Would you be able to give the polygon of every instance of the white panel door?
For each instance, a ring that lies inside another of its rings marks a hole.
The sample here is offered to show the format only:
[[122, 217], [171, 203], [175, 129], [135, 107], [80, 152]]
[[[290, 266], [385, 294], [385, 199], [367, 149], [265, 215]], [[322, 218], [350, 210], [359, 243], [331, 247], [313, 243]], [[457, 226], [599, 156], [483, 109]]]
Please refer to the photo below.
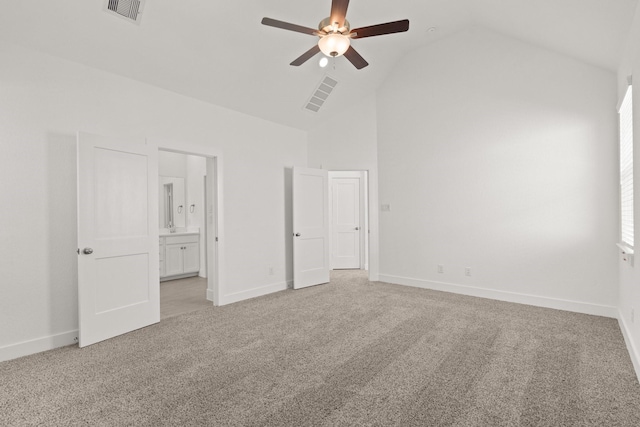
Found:
[[79, 346], [83, 347], [160, 321], [159, 290], [158, 187], [157, 150], [147, 145], [144, 140], [128, 141], [78, 133], [78, 242], [79, 328]]
[[360, 269], [360, 178], [340, 178], [336, 177], [331, 179], [332, 183], [332, 221], [331, 228], [332, 232], [331, 236], [332, 248], [332, 261], [331, 265], [333, 269]]
[[328, 174], [327, 170], [293, 167], [293, 212], [294, 290], [310, 286], [329, 282], [329, 226], [328, 203]]

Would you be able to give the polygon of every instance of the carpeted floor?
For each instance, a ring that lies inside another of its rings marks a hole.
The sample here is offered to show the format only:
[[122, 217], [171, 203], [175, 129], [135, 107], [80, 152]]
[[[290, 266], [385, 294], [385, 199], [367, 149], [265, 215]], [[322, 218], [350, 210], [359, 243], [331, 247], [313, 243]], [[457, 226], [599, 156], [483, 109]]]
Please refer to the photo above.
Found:
[[587, 426], [640, 426], [640, 390], [616, 320], [367, 281], [360, 273], [334, 271], [331, 284], [293, 291], [286, 291], [223, 307], [211, 308], [170, 318], [160, 323], [83, 349], [66, 347], [0, 364], [0, 426], [43, 425], [137, 426], [190, 425], [251, 426]]

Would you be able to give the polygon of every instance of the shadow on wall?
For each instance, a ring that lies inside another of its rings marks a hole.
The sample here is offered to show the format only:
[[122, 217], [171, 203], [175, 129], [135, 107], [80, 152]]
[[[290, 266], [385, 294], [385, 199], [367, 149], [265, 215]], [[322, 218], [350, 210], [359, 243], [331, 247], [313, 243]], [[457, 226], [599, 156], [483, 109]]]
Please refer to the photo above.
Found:
[[285, 203], [285, 216], [284, 214], [285, 222], [285, 269], [285, 278], [288, 288], [292, 288], [293, 278], [293, 221], [292, 214], [293, 210], [292, 201], [292, 190], [293, 168], [285, 168], [284, 175], [285, 195], [284, 199]]
[[77, 136], [72, 134], [61, 134], [49, 133], [47, 137], [47, 210], [48, 250], [49, 268], [48, 275], [50, 284], [47, 288], [47, 299], [50, 322], [50, 332], [54, 334], [78, 327], [78, 312], [77, 235]]

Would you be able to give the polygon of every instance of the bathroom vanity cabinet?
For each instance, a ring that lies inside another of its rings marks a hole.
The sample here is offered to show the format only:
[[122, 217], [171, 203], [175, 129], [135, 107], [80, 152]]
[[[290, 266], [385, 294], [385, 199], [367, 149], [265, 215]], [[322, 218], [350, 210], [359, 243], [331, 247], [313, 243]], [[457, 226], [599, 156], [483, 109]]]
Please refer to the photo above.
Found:
[[198, 275], [200, 267], [200, 254], [199, 233], [178, 233], [169, 235], [160, 236], [160, 281], [170, 280]]

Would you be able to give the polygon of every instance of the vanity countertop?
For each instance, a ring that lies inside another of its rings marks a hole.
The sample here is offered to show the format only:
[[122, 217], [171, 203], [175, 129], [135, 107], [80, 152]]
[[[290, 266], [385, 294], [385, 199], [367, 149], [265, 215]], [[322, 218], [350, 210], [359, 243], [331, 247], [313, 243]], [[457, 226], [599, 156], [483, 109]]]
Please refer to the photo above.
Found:
[[183, 229], [181, 230], [179, 229], [172, 233], [167, 229], [160, 229], [159, 236], [162, 237], [173, 236], [194, 235], [199, 235], [200, 231], [196, 229]]

